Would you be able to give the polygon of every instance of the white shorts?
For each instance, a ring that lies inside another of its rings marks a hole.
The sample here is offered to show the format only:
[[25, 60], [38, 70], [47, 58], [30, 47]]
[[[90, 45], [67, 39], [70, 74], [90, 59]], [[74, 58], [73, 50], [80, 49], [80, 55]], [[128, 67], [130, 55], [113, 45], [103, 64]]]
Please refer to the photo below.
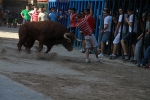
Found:
[[113, 42], [113, 44], [118, 44], [120, 41], [120, 33], [119, 31]]
[[91, 48], [91, 46], [94, 47], [96, 47], [98, 44], [96, 39], [93, 33], [91, 36], [85, 36], [86, 49], [87, 48]]

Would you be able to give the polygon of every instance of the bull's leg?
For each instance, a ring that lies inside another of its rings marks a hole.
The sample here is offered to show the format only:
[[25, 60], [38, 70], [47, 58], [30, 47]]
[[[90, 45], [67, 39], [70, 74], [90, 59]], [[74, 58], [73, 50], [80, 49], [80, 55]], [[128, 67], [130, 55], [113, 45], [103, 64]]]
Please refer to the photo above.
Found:
[[22, 51], [21, 50], [22, 45], [25, 43], [26, 38], [22, 39], [20, 39], [17, 45], [18, 47], [18, 51]]
[[38, 50], [40, 53], [43, 48], [43, 43], [39, 42], [39, 50]]
[[51, 49], [53, 46], [52, 44], [51, 46], [47, 46], [47, 51], [44, 53], [48, 53]]

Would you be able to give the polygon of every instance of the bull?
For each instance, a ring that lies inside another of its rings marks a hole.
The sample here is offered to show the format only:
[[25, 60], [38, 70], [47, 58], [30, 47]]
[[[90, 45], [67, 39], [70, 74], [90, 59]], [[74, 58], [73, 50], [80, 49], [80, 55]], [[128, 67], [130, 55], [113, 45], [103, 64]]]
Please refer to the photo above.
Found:
[[54, 45], [61, 44], [69, 51], [72, 51], [73, 49], [74, 38], [75, 40], [76, 38], [79, 42], [80, 40], [75, 37], [74, 34], [69, 31], [66, 27], [61, 24], [57, 22], [51, 21], [45, 21], [41, 22], [28, 22], [22, 25], [19, 29], [19, 41], [17, 45], [18, 46], [18, 50], [21, 51], [22, 44], [23, 45], [30, 50], [30, 49], [34, 44], [35, 40], [38, 40], [39, 42], [39, 52], [43, 49], [43, 45], [46, 45], [47, 47], [47, 49], [45, 53], [48, 53]]

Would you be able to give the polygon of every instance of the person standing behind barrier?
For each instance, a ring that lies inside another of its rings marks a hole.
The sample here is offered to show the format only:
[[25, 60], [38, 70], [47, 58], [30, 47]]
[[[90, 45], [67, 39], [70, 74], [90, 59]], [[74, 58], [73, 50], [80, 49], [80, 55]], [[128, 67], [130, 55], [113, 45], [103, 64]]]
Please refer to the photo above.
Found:
[[64, 25], [63, 20], [64, 18], [62, 10], [59, 10], [58, 18], [58, 22], [62, 24], [63, 25]]
[[139, 67], [146, 67], [144, 68], [148, 67], [149, 69], [149, 64], [147, 67], [146, 64], [147, 64], [150, 57], [150, 45], [146, 50], [145, 55], [144, 53], [144, 58], [143, 58], [138, 66]]
[[[127, 48], [125, 44], [126, 43], [124, 42], [129, 40], [131, 43], [133, 51], [134, 53], [135, 45], [137, 40], [136, 39], [137, 35], [136, 37], [137, 33], [137, 17], [135, 15], [133, 15], [134, 12], [133, 8], [128, 8], [128, 12], [129, 18], [126, 18], [126, 21], [129, 26], [129, 33], [128, 33], [122, 38], [121, 43], [123, 51], [124, 56], [124, 60], [129, 60], [128, 53], [127, 52]], [[133, 33], [131, 33], [132, 31], [133, 21], [133, 17], [134, 16], [135, 16], [134, 23]]]
[[38, 20], [38, 18], [39, 12], [37, 7], [34, 7], [34, 13], [33, 11], [32, 16], [29, 12], [29, 14], [31, 17], [32, 21], [33, 22], [37, 22]]
[[[125, 19], [127, 18], [127, 13], [126, 15], [125, 13], [123, 17], [123, 10], [122, 8], [119, 8], [119, 15], [120, 13], [119, 17], [116, 29], [114, 33], [114, 36], [115, 38], [113, 42], [113, 50], [112, 54], [111, 54], [109, 59], [115, 59], [116, 58], [116, 54], [119, 42], [120, 42], [121, 26], [122, 27], [122, 35], [123, 37], [126, 33], [126, 24], [127, 24]], [[122, 19], [124, 17], [123, 21], [122, 23]], [[123, 22], [123, 26], [120, 25], [122, 25]]]
[[31, 17], [30, 16], [29, 14], [28, 14], [30, 10], [29, 11], [29, 6], [26, 6], [26, 9], [25, 9], [20, 13], [23, 19], [23, 24], [27, 22], [30, 22]]
[[2, 23], [3, 21], [3, 26], [6, 26], [7, 24], [8, 15], [7, 11], [4, 11], [3, 16]]
[[76, 25], [80, 30], [81, 32], [82, 30], [82, 35], [83, 33], [85, 37], [86, 49], [86, 58], [85, 62], [88, 63], [90, 62], [89, 55], [89, 50], [91, 47], [92, 44], [95, 54], [97, 63], [98, 62], [100, 62], [100, 59], [98, 57], [97, 50], [96, 46], [97, 48], [97, 42], [92, 30], [89, 25], [86, 19], [84, 18], [82, 18], [82, 14], [78, 13], [80, 14], [77, 14], [77, 17], [76, 17], [78, 21]]
[[13, 15], [14, 13], [11, 9], [10, 12], [8, 14], [8, 28], [11, 28], [13, 21]]
[[3, 14], [1, 10], [0, 11], [0, 28], [2, 25], [2, 20]]
[[102, 29], [100, 33], [102, 37], [101, 44], [101, 51], [99, 55], [97, 56], [99, 57], [103, 57], [104, 55], [104, 51], [106, 42], [109, 40], [111, 32], [111, 26], [112, 20], [112, 16], [109, 15], [109, 11], [108, 10], [104, 10], [103, 15], [104, 13], [104, 29]]
[[75, 8], [73, 8], [71, 9], [70, 22], [70, 28], [71, 32], [75, 35], [76, 25], [76, 17]]
[[48, 13], [44, 11], [44, 8], [40, 8], [40, 10], [39, 8], [40, 12], [38, 16], [38, 21], [48, 21], [49, 20], [48, 17]]
[[[140, 53], [142, 48], [143, 34], [143, 32], [140, 36], [139, 35], [137, 39], [138, 41], [136, 44], [134, 54], [134, 59], [130, 62], [133, 62], [135, 64], [140, 61]], [[147, 43], [148, 45], [149, 40], [150, 28], [150, 14], [148, 14], [146, 24], [146, 32], [145, 30], [146, 33], [144, 37], [144, 45], [145, 47]], [[144, 15], [143, 17], [145, 17]], [[145, 20], [145, 19], [144, 18], [144, 20]]]
[[55, 10], [55, 7], [53, 7], [50, 9], [51, 11], [49, 14], [49, 18], [52, 22], [53, 21], [57, 22], [58, 20], [58, 14]]

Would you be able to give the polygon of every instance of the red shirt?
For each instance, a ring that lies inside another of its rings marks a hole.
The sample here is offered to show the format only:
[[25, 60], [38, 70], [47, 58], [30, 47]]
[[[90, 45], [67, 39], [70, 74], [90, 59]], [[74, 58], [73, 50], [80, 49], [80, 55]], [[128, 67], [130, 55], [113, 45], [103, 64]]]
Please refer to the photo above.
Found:
[[38, 18], [39, 12], [34, 12], [32, 15], [32, 21], [37, 22], [38, 20]]
[[88, 21], [89, 25], [93, 32], [94, 30], [94, 26], [95, 22], [93, 17], [89, 14], [87, 15], [85, 15], [85, 19]]
[[84, 18], [83, 18], [79, 20], [76, 25], [80, 30], [81, 31], [83, 32], [84, 36], [91, 35], [93, 31], [92, 30], [89, 25], [86, 19]]
[[71, 22], [71, 27], [76, 27], [76, 14], [71, 14], [70, 17], [71, 21], [70, 24]]

